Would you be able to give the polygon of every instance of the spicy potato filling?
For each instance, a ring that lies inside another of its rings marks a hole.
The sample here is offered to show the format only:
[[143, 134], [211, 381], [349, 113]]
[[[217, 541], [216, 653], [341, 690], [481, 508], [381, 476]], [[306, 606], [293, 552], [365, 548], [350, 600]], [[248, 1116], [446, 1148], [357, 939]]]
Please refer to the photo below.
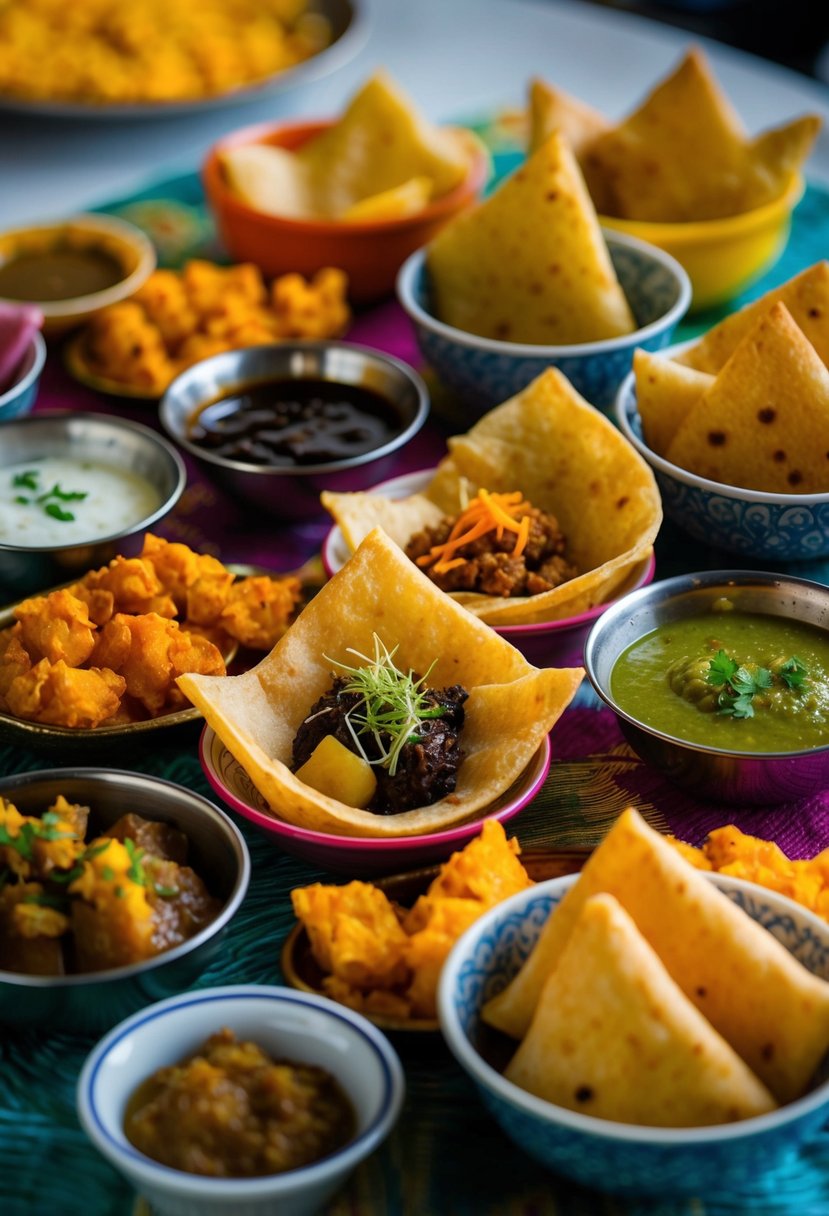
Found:
[[577, 576], [578, 569], [566, 556], [566, 539], [555, 516], [531, 505], [519, 492], [495, 493], [482, 489], [460, 515], [444, 519], [412, 535], [406, 546], [405, 553], [444, 591], [470, 591], [501, 597], [533, 595], [550, 590]]

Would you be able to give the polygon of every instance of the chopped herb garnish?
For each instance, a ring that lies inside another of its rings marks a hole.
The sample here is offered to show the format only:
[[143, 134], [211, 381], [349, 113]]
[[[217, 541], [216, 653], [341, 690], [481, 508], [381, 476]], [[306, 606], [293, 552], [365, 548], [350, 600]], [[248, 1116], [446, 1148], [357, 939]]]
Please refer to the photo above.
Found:
[[50, 502], [43, 507], [46, 514], [55, 519], [62, 522], [70, 522], [75, 520], [75, 516], [72, 512], [64, 510], [59, 504]]
[[30, 470], [16, 474], [13, 478], [12, 483], [13, 487], [17, 487], [29, 489], [34, 491], [38, 489], [38, 480], [39, 474], [37, 470]]
[[120, 884], [115, 887], [115, 894], [117, 898], [121, 899], [125, 898], [125, 890]]
[[101, 870], [101, 877], [106, 881], [112, 881], [115, 876], [115, 872], [111, 865], [105, 864]]
[[[763, 667], [753, 669], [740, 664], [721, 649], [710, 661], [706, 679], [708, 683], [720, 689], [717, 699], [718, 714], [744, 720], [755, 716], [754, 698], [760, 693], [773, 687], [775, 677], [772, 671]], [[779, 669], [778, 674], [783, 683], [790, 689], [797, 689], [801, 687], [807, 673], [806, 668], [799, 659], [792, 657]]]
[[[20, 505], [39, 505], [47, 515], [61, 522], [71, 522], [76, 518], [73, 513], [66, 510], [59, 504], [82, 501], [88, 497], [88, 491], [63, 490], [58, 482], [52, 488], [39, 494], [37, 498], [31, 499], [23, 495], [17, 495], [14, 501]], [[38, 483], [39, 475], [38, 470], [29, 470], [15, 475], [12, 480], [12, 487], [22, 488], [37, 492], [41, 489]]]
[[[356, 667], [328, 659], [350, 675], [343, 691], [360, 694], [363, 700], [345, 714], [345, 721], [360, 754], [367, 762], [386, 768], [391, 776], [395, 775], [401, 750], [407, 742], [417, 739], [419, 723], [425, 719], [442, 716], [445, 711], [441, 706], [436, 707], [425, 699], [425, 682], [433, 667], [434, 662], [424, 676], [415, 679], [411, 669], [406, 675], [393, 662], [398, 646], [390, 652], [378, 636], [374, 634], [374, 654], [371, 658], [349, 647], [348, 652], [355, 655], [365, 665]], [[374, 759], [367, 755], [358, 736], [372, 733], [380, 756]]]
[[43, 893], [32, 893], [23, 897], [20, 903], [56, 909], [62, 912], [66, 912], [68, 907], [68, 902], [65, 896]]
[[796, 656], [792, 656], [779, 670], [779, 675], [788, 688], [793, 689], [800, 689], [803, 685], [808, 675], [808, 670], [804, 663]]
[[14, 500], [17, 504], [22, 505], [29, 505], [31, 502], [31, 500], [22, 495], [17, 495]]
[[158, 883], [154, 883], [154, 890], [157, 895], [163, 898], [173, 898], [179, 894], [179, 889], [175, 887], [164, 886], [164, 885]]
[[145, 850], [137, 847], [134, 841], [130, 838], [125, 838], [123, 843], [130, 859], [130, 865], [127, 871], [127, 877], [133, 882], [142, 886], [146, 885], [146, 875], [140, 859], [144, 856]]
[[79, 501], [84, 499], [88, 496], [88, 492], [72, 491], [62, 491], [58, 482], [50, 490], [40, 496], [37, 501], [43, 502], [53, 497], [65, 502], [72, 501]]

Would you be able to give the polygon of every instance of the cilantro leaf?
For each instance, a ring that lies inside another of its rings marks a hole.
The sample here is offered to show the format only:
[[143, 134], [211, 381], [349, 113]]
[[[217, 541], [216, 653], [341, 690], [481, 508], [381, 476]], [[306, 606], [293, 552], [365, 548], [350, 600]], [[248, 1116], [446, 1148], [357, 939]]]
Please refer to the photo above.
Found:
[[62, 522], [75, 521], [75, 516], [72, 512], [64, 510], [58, 503], [49, 502], [43, 507], [46, 514], [55, 519]]
[[781, 679], [789, 689], [800, 689], [803, 685], [809, 673], [805, 664], [796, 656], [791, 656], [787, 661], [780, 669], [778, 673]]
[[38, 480], [39, 474], [37, 470], [28, 470], [17, 474], [13, 477], [12, 484], [13, 487], [25, 488], [34, 491], [38, 489]]
[[720, 649], [710, 661], [707, 682], [715, 686], [721, 686], [729, 682], [738, 669], [738, 665], [736, 661], [730, 658], [724, 650]]

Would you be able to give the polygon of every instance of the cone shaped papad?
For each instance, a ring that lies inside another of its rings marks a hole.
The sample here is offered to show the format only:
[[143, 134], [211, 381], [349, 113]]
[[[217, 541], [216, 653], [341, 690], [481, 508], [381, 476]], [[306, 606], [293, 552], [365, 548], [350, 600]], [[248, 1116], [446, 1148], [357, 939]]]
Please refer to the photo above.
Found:
[[485, 415], [467, 434], [449, 439], [449, 453], [424, 491], [401, 500], [390, 500], [378, 493], [322, 494], [322, 501], [339, 525], [349, 546], [354, 549], [373, 527], [380, 526], [402, 549], [415, 533], [449, 515], [456, 515], [480, 488], [500, 492], [520, 491], [534, 506], [555, 515], [567, 541], [567, 556], [581, 573], [569, 581], [534, 596], [499, 597], [470, 592], [452, 592], [452, 598], [489, 624], [509, 624], [559, 620], [609, 600], [652, 547], [662, 519], [660, 498], [651, 470], [617, 429], [579, 395], [562, 374], [551, 367], [517, 395]]
[[711, 387], [697, 400], [665, 451], [667, 460], [704, 478], [749, 489], [786, 494], [820, 493], [829, 490], [829, 371], [786, 308], [779, 300], [741, 341]]
[[633, 368], [636, 384], [637, 408], [640, 416], [645, 442], [657, 453], [663, 455], [691, 409], [714, 381], [714, 376], [684, 365], [664, 356], [660, 356], [638, 348], [634, 353]]
[[829, 367], [829, 261], [823, 260], [808, 268], [796, 276], [719, 322], [688, 350], [677, 356], [677, 362], [714, 375], [722, 369], [738, 345], [756, 326], [760, 319], [768, 314], [775, 303], [783, 303], [800, 329], [814, 347], [822, 361]]
[[556, 133], [486, 200], [449, 222], [428, 247], [426, 256], [435, 314], [440, 320], [463, 331], [496, 340], [522, 344], [570, 345], [617, 337], [634, 331], [636, 324], [614, 270], [594, 209], [575, 158], [561, 135]]
[[530, 1029], [504, 1073], [507, 1079], [543, 1099], [584, 1114], [629, 1124], [689, 1128], [731, 1122], [766, 1113], [777, 1106], [767, 1089], [682, 992], [615, 897], [601, 893], [588, 899], [580, 910], [559, 961], [542, 990]]
[[781, 1103], [800, 1096], [829, 1045], [829, 984], [811, 974], [767, 931], [738, 908], [633, 810], [629, 809], [622, 814], [546, 924], [528, 960], [509, 986], [484, 1006], [483, 1019], [516, 1038], [522, 1038], [529, 1027], [546, 981], [558, 966], [580, 912], [590, 897], [604, 892], [617, 898], [682, 991]]
[[[261, 664], [242, 675], [214, 680], [183, 676], [180, 686], [245, 770], [277, 816], [297, 826], [341, 835], [386, 837], [433, 832], [481, 812], [509, 788], [525, 768], [573, 696], [583, 676], [582, 668], [536, 670], [508, 643], [442, 594], [378, 528], [365, 539], [352, 558], [315, 597]], [[298, 728], [318, 698], [332, 686], [337, 662], [354, 665], [354, 652], [372, 654], [374, 634], [392, 651], [399, 669], [428, 675], [428, 687], [440, 688], [460, 683], [469, 691], [460, 743], [463, 756], [454, 793], [430, 806], [389, 816], [352, 808], [307, 786], [291, 772], [292, 744]]]

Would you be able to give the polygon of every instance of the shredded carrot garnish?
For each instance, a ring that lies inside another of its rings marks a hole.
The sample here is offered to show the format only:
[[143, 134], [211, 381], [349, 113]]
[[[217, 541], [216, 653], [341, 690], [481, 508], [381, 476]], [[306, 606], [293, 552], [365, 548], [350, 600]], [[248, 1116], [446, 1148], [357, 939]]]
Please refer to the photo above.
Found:
[[507, 531], [517, 534], [511, 557], [518, 558], [524, 550], [529, 537], [530, 518], [527, 513], [531, 504], [523, 498], [521, 492], [495, 493], [482, 488], [456, 521], [446, 542], [431, 547], [429, 553], [417, 558], [417, 565], [424, 567], [433, 566], [435, 573], [442, 574], [463, 564], [467, 559], [456, 556], [458, 550], [494, 530], [499, 541]]

